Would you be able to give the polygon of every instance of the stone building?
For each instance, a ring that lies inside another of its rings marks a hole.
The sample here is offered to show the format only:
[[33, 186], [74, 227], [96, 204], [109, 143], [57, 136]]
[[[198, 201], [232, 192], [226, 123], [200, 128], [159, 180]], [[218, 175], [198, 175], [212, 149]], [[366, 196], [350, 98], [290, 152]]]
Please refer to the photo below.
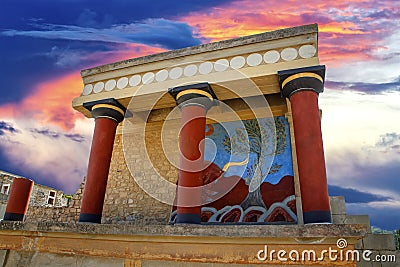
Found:
[[[64, 192], [50, 187], [38, 184], [34, 184], [29, 204], [30, 208], [34, 209], [38, 207], [64, 207], [68, 206], [69, 199], [64, 196]], [[1, 205], [0, 214], [0, 218], [3, 218], [8, 197], [12, 185], [15, 178], [21, 178], [21, 176], [14, 174], [2, 171], [0, 171], [0, 207]]]
[[72, 206], [55, 209], [41, 209], [27, 214], [27, 223], [5, 222], [0, 223], [0, 263], [6, 266], [50, 266], [55, 262], [60, 265], [153, 267], [158, 266], [286, 266], [374, 266], [362, 255], [371, 252], [369, 261], [379, 256], [400, 256], [395, 250], [392, 235], [372, 235], [368, 216], [346, 215], [344, 197], [328, 197], [318, 95], [324, 91], [325, 67], [318, 62], [318, 25], [307, 25], [187, 48], [109, 64], [81, 71], [84, 84], [83, 93], [73, 101], [73, 108], [96, 121], [86, 179], [72, 201]]

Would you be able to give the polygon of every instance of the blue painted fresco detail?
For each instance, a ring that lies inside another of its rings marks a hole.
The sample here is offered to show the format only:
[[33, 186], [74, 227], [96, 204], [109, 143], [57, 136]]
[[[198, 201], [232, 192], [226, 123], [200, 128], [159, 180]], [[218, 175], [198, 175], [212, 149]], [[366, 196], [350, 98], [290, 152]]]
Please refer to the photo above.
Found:
[[[262, 182], [268, 182], [272, 184], [277, 184], [284, 176], [293, 176], [293, 170], [291, 144], [290, 140], [289, 123], [285, 117], [280, 116], [278, 117], [220, 123], [208, 125], [206, 130], [209, 134], [206, 136], [205, 149], [205, 160], [212, 162], [225, 171], [225, 176], [230, 176], [237, 175], [243, 178], [248, 184], [254, 175], [259, 164]], [[229, 166], [229, 162], [234, 163]], [[233, 146], [238, 149], [232, 149]]]

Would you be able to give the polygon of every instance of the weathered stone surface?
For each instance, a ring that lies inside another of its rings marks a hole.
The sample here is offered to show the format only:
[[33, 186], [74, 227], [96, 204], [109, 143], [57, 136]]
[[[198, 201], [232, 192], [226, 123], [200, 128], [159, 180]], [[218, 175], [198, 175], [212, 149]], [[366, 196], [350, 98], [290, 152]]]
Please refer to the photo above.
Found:
[[74, 224], [62, 223], [32, 223], [10, 222], [4, 221], [0, 223], [0, 230], [13, 230], [26, 231], [82, 233], [87, 234], [120, 235], [140, 235], [163, 236], [196, 236], [241, 237], [296, 237], [300, 238], [317, 237], [337, 237], [339, 233], [343, 237], [360, 237], [366, 234], [366, 226], [361, 224], [347, 225], [343, 224], [339, 225], [332, 224], [296, 225], [183, 225], [142, 225], [100, 224], [102, 225], [78, 223]]
[[331, 211], [332, 215], [345, 215], [346, 213], [345, 200], [343, 196], [330, 196], [329, 199], [330, 199], [330, 203]]
[[[143, 260], [141, 267], [224, 267], [228, 266], [237, 267], [250, 267], [261, 266], [258, 264], [234, 264], [228, 263], [230, 264], [214, 263], [206, 263], [188, 262], [166, 261], [151, 261], [153, 260], [147, 261], [148, 260], [144, 261]], [[280, 267], [283, 265], [267, 265], [270, 267]], [[305, 266], [303, 265], [291, 265], [289, 266], [296, 267]], [[316, 266], [314, 267], [318, 267], [320, 266]]]
[[362, 240], [363, 245], [363, 249], [380, 250], [396, 250], [394, 240], [394, 236], [391, 234], [367, 234]]
[[94, 266], [99, 267], [124, 267], [124, 260], [116, 258], [92, 257], [81, 256], [75, 255], [68, 255], [48, 253], [33, 252], [19, 251], [10, 251], [7, 259], [2, 261], [1, 257], [3, 253], [0, 253], [0, 260], [1, 266], [12, 267], [20, 266], [21, 267], [55, 267], [59, 266], [84, 267], [90, 267]]
[[7, 256], [7, 250], [0, 250], [0, 266], [4, 266], [5, 261]]
[[346, 224], [363, 224], [367, 225], [369, 233], [370, 232], [371, 232], [370, 220], [368, 215], [346, 215], [346, 218], [344, 222]]

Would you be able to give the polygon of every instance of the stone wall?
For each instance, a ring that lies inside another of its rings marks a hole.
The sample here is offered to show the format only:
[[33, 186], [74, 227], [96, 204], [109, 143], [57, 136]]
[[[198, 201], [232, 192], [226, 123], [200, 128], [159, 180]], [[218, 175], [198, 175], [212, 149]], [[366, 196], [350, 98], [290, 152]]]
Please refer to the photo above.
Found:
[[[160, 202], [148, 195], [135, 181], [135, 179], [145, 179], [147, 188], [161, 197], [168, 192], [164, 192], [157, 181], [155, 170], [170, 181], [175, 184], [178, 176], [176, 168], [174, 168], [160, 151], [161, 147], [161, 129], [156, 128], [146, 134], [146, 144], [148, 144], [146, 149], [136, 144], [140, 139], [140, 134], [131, 136], [123, 140], [122, 134], [117, 134], [115, 141], [108, 181], [103, 212], [103, 223], [107, 223], [164, 224], [168, 223], [172, 207], [169, 205]], [[127, 160], [131, 166], [138, 166], [131, 169], [131, 173], [124, 158], [124, 149], [128, 149]], [[153, 164], [146, 162], [145, 157], [146, 150]]]
[[29, 205], [26, 217], [26, 220], [30, 222], [74, 222], [78, 221], [80, 211], [81, 201], [85, 181], [83, 181], [77, 191], [69, 202], [68, 206], [52, 207], [54, 206], [39, 206]]

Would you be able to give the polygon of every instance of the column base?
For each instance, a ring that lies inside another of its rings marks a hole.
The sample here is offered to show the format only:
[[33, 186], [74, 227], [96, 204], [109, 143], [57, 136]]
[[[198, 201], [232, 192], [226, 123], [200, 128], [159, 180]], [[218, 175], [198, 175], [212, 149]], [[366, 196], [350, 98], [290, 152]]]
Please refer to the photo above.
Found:
[[14, 213], [6, 212], [4, 215], [4, 219], [2, 220], [7, 221], [25, 221], [25, 215], [23, 214]]
[[93, 214], [81, 213], [79, 217], [79, 218], [78, 222], [87, 223], [95, 223], [100, 224], [101, 222], [101, 218], [102, 216], [97, 214]]
[[201, 224], [201, 215], [197, 214], [177, 214], [176, 219], [175, 225], [176, 224]]
[[308, 212], [303, 212], [304, 224], [315, 223], [332, 223], [332, 220], [330, 211], [310, 211]]

